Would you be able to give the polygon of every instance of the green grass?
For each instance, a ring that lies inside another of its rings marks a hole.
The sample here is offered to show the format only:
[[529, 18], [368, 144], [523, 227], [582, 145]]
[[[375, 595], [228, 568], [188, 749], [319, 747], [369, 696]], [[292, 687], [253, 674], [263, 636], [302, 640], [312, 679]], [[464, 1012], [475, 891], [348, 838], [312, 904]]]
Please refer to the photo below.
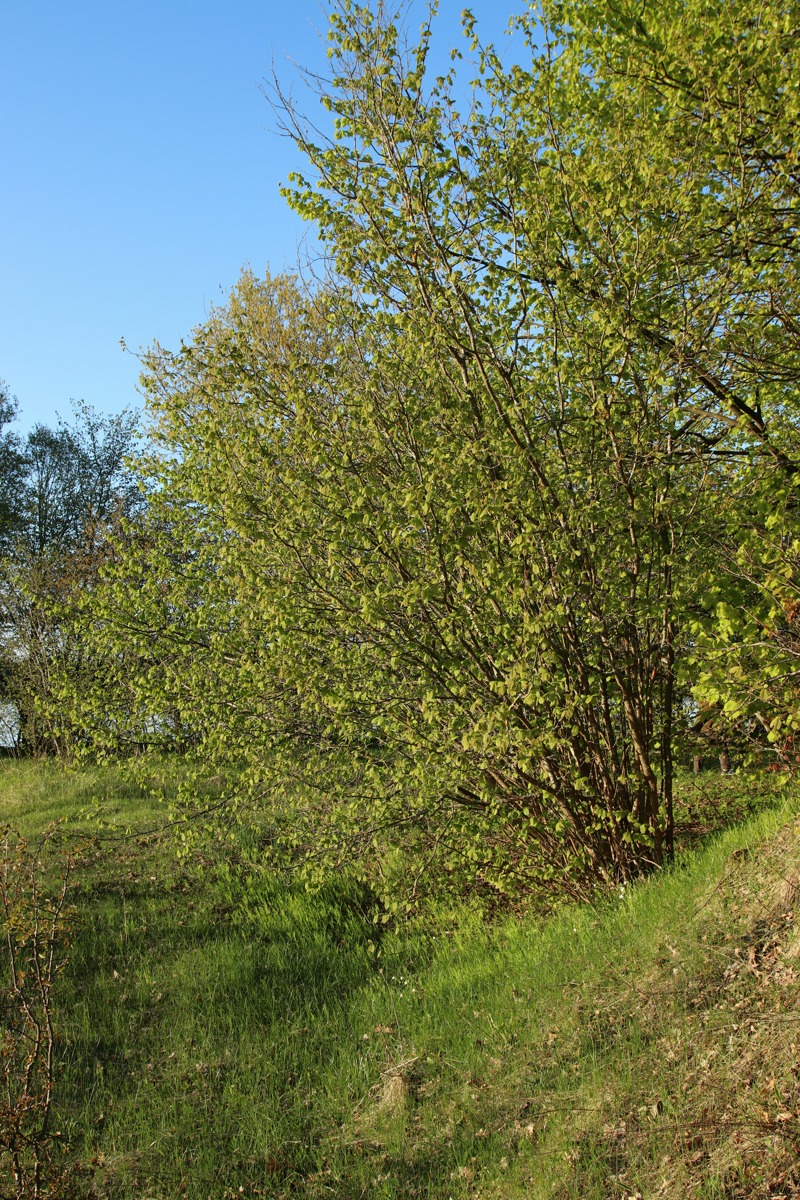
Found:
[[[59, 1119], [76, 1156], [92, 1167], [96, 1194], [108, 1197], [313, 1197], [560, 1198], [789, 1196], [800, 1143], [798, 986], [791, 964], [797, 941], [792, 903], [800, 868], [800, 844], [789, 805], [776, 803], [771, 778], [704, 776], [705, 802], [684, 779], [684, 844], [696, 843], [670, 872], [589, 907], [571, 907], [545, 920], [509, 916], [487, 924], [477, 907], [433, 909], [400, 930], [380, 926], [369, 893], [337, 880], [316, 896], [260, 872], [243, 847], [206, 848], [200, 861], [178, 862], [164, 837], [113, 840], [164, 819], [153, 791], [171, 784], [166, 767], [151, 786], [126, 784], [114, 768], [71, 773], [48, 764], [6, 764], [0, 766], [0, 815], [30, 835], [53, 818], [75, 816], [74, 827], [101, 832], [76, 881], [74, 937], [68, 969], [58, 985]], [[699, 842], [699, 834], [759, 808], [732, 829]]]

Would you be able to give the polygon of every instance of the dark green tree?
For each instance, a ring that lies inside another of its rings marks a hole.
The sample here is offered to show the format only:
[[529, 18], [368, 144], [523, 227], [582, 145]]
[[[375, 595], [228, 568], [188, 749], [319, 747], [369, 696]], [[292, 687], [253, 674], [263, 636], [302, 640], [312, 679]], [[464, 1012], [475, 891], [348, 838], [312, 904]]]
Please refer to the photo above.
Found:
[[13, 421], [17, 412], [16, 402], [12, 397], [6, 384], [0, 380], [0, 553], [4, 553], [19, 532], [23, 523], [24, 457], [19, 436], [5, 427]]
[[54, 702], [56, 684], [68, 675], [76, 688], [95, 668], [75, 623], [74, 608], [82, 592], [91, 588], [104, 555], [109, 528], [125, 515], [133, 516], [142, 502], [135, 473], [126, 463], [135, 446], [136, 418], [128, 412], [108, 417], [98, 415], [85, 405], [75, 405], [73, 423], [60, 422], [55, 429], [39, 424], [14, 448], [16, 473], [14, 521], [0, 564], [0, 612], [4, 631], [2, 653], [5, 703], [13, 705], [19, 715], [21, 747], [32, 752], [54, 751], [65, 754], [79, 733]]

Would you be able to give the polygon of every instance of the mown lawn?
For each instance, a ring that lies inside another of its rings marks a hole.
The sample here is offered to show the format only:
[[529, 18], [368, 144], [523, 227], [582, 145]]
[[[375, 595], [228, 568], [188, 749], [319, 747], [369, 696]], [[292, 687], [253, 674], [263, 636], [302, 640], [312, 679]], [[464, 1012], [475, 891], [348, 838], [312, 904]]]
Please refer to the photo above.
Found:
[[151, 786], [127, 782], [115, 767], [70, 773], [50, 764], [0, 765], [0, 816], [29, 836], [60, 816], [68, 829], [92, 835], [73, 887], [73, 938], [68, 967], [57, 985], [58, 1123], [99, 1197], [406, 1197], [562, 1198], [795, 1196], [800, 1155], [800, 931], [794, 910], [800, 877], [800, 841], [791, 794], [777, 795], [774, 778], [708, 775], [682, 781], [680, 863], [657, 879], [545, 919], [508, 914], [489, 923], [476, 907], [442, 904], [401, 929], [375, 924], [375, 904], [364, 890], [337, 879], [316, 896], [262, 872], [249, 842], [211, 844], [188, 862], [175, 856], [156, 791], [170, 788], [170, 767], [158, 768]]

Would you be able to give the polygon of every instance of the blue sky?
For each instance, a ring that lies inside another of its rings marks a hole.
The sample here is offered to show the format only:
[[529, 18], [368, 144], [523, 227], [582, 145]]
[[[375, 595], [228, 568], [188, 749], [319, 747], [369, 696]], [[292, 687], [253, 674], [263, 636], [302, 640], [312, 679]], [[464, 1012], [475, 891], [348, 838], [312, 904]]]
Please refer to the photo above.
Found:
[[[312, 231], [295, 217], [278, 194], [279, 183], [300, 163], [291, 143], [277, 133], [275, 119], [260, 89], [272, 68], [303, 97], [294, 62], [312, 70], [325, 68], [326, 7], [315, 0], [193, 0], [140, 0], [135, 6], [110, 0], [76, 0], [72, 2], [4, 4], [0, 25], [0, 374], [20, 403], [20, 430], [70, 414], [70, 398], [82, 399], [104, 413], [136, 404], [137, 359], [121, 351], [121, 337], [133, 351], [154, 341], [175, 346], [230, 289], [245, 263], [257, 271], [292, 268]], [[472, 6], [484, 37], [497, 38], [513, 9], [483, 1]], [[437, 24], [443, 48], [458, 39], [458, 16], [464, 2], [443, 0]], [[411, 0], [408, 24], [414, 30], [425, 16], [424, 4]], [[309, 95], [301, 104], [311, 112], [315, 100]]]

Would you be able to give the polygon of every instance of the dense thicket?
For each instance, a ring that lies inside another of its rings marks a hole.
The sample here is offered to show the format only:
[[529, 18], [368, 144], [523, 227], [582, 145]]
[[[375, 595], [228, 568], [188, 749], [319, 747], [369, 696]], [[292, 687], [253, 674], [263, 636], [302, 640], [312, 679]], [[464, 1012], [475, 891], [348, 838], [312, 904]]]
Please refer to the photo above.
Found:
[[154, 348], [143, 377], [162, 446], [151, 463], [157, 498], [110, 575], [96, 635], [128, 664], [115, 689], [95, 693], [108, 745], [145, 740], [180, 745], [209, 769], [235, 764], [239, 790], [269, 807], [271, 844], [315, 858], [362, 858], [397, 890], [396, 862], [410, 891], [428, 864], [497, 889], [541, 885], [582, 892], [600, 880], [621, 881], [670, 857], [675, 740], [705, 704], [772, 746], [789, 737], [795, 720], [798, 409], [798, 13], [796, 3], [633, 5], [575, 0], [516, 18], [516, 51], [508, 59], [479, 44], [469, 15], [464, 28], [475, 71], [467, 112], [458, 111], [464, 71], [430, 79], [431, 24], [409, 48], [387, 12], [343, 3], [330, 19], [332, 76], [321, 97], [335, 117], [335, 139], [322, 145], [288, 108], [285, 122], [309, 160], [309, 178], [296, 178], [286, 193], [328, 247], [331, 279], [311, 296], [290, 279], [243, 280], [229, 301], [176, 354]]

